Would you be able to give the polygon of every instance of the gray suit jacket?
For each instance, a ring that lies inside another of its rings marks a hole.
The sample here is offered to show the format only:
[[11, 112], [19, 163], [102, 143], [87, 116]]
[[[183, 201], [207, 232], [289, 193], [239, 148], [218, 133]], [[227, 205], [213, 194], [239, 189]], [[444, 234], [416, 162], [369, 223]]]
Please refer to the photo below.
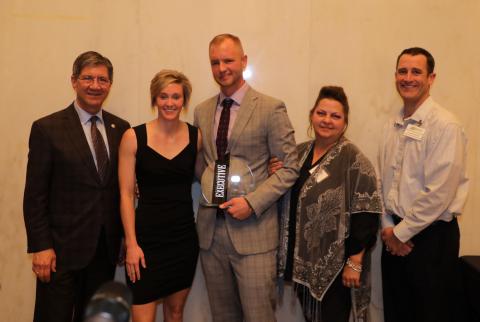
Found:
[[[254, 175], [256, 182], [256, 189], [245, 196], [255, 213], [247, 219], [242, 221], [226, 216], [226, 223], [229, 235], [237, 252], [244, 255], [266, 252], [275, 249], [278, 245], [278, 218], [276, 201], [293, 185], [298, 176], [298, 162], [295, 147], [294, 131], [288, 117], [284, 103], [276, 99], [260, 93], [250, 88], [247, 92], [239, 109], [236, 120], [229, 139], [227, 151], [231, 158], [240, 158], [248, 164]], [[218, 95], [205, 101], [197, 106], [194, 115], [194, 123], [202, 130], [203, 144], [203, 156], [207, 168], [202, 174], [202, 185], [206, 183], [206, 173], [212, 170], [214, 163], [217, 158], [216, 146], [214, 140], [214, 119]], [[197, 227], [201, 249], [210, 249], [215, 227], [216, 209], [200, 206], [197, 218]], [[274, 175], [268, 177], [268, 163], [271, 156], [276, 156], [284, 162], [282, 169], [277, 171]]]

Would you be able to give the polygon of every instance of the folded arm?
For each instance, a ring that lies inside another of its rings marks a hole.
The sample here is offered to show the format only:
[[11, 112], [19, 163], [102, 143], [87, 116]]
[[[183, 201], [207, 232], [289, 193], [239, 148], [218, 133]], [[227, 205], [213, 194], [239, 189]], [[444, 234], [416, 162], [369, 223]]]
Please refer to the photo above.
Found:
[[[288, 117], [285, 105], [279, 103], [268, 117], [268, 135], [267, 139], [270, 156], [274, 156], [283, 161], [282, 167], [260, 184], [255, 191], [250, 193], [246, 196], [246, 200], [257, 216], [261, 215], [265, 211], [293, 185], [298, 177], [299, 169], [293, 128]], [[268, 160], [266, 165], [268, 167]]]

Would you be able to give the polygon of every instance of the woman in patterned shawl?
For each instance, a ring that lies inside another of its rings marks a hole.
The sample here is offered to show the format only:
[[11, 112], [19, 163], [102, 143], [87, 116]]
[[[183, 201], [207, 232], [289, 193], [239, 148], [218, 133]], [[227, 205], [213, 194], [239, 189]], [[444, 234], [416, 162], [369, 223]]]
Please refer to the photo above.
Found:
[[[310, 132], [312, 128], [316, 139], [298, 145], [297, 149], [302, 168], [298, 180], [282, 204], [281, 238], [279, 253], [279, 274], [285, 281], [292, 281], [300, 300], [307, 321], [337, 322], [348, 321], [351, 309], [356, 322], [365, 320], [370, 297], [370, 250], [375, 243], [381, 211], [381, 205], [374, 169], [369, 161], [354, 144], [343, 136], [347, 127], [349, 107], [347, 97], [341, 87], [328, 86], [321, 89], [314, 106], [310, 111]], [[272, 159], [271, 168], [272, 173], [280, 165]]]

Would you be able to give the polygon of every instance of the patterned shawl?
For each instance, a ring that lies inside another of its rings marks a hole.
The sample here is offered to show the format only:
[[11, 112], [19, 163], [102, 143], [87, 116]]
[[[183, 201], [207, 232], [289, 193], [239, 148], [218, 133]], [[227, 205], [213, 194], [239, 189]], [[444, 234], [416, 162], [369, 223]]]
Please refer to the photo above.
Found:
[[[294, 256], [293, 280], [297, 287], [304, 287], [317, 304], [303, 305], [304, 309], [311, 307], [304, 313], [308, 316], [315, 316], [319, 309], [318, 305], [328, 289], [338, 275], [342, 273], [345, 261], [345, 241], [349, 235], [351, 214], [365, 212], [380, 215], [382, 211], [380, 195], [377, 189], [375, 170], [367, 158], [360, 152], [358, 148], [343, 136], [325, 155], [306, 181], [300, 192], [296, 214], [296, 232]], [[356, 289], [352, 288], [352, 308], [355, 313], [356, 321], [361, 321], [366, 316], [366, 312], [370, 299], [370, 253], [366, 251], [363, 261], [363, 271], [361, 277], [361, 287]], [[286, 262], [288, 239], [289, 209], [290, 193], [283, 198], [280, 208], [280, 242], [278, 259], [279, 275], [283, 276]], [[297, 149], [301, 167], [313, 147], [314, 140], [297, 145]]]

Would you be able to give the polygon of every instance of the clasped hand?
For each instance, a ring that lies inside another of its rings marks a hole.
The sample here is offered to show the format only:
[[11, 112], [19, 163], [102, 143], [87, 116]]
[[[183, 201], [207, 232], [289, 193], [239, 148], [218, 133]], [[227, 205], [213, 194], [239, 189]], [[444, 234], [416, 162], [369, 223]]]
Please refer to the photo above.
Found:
[[385, 244], [386, 248], [392, 255], [401, 256], [405, 256], [409, 254], [412, 250], [415, 245], [410, 241], [403, 243], [397, 238], [393, 232], [393, 227], [387, 227], [382, 230], [381, 237]]
[[343, 270], [342, 277], [342, 282], [345, 287], [353, 288], [357, 288], [360, 287], [360, 281], [361, 273], [353, 270], [353, 269], [346, 265], [345, 265]]

